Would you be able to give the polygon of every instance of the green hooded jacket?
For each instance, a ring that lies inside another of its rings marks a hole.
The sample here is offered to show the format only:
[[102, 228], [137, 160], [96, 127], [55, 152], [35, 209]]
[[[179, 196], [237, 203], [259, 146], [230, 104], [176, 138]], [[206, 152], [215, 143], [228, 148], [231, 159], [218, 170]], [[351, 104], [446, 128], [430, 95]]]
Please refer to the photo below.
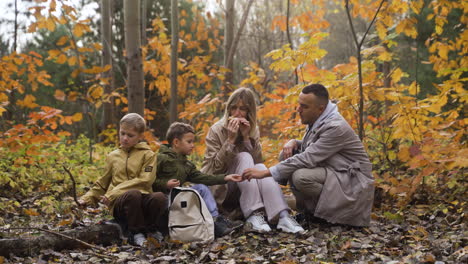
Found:
[[189, 161], [185, 155], [177, 153], [168, 145], [161, 145], [157, 158], [157, 178], [153, 184], [153, 191], [158, 192], [169, 193], [170, 190], [167, 187], [168, 180], [172, 179], [176, 179], [180, 181], [180, 185], [182, 185], [186, 182], [197, 183], [208, 185], [226, 184], [226, 181], [224, 180], [225, 174], [216, 174], [218, 175], [205, 174], [199, 171], [193, 163]]

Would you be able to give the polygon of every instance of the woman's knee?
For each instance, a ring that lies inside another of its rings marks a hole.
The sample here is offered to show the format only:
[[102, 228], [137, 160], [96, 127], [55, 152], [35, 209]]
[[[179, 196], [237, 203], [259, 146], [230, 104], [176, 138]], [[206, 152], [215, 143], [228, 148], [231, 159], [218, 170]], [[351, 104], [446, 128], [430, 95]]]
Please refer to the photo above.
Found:
[[238, 153], [235, 157], [235, 159], [239, 161], [240, 163], [249, 162], [253, 163], [253, 158], [251, 154], [247, 152], [242, 152]]
[[262, 163], [257, 163], [259, 164], [255, 164], [254, 168], [260, 170], [265, 170], [268, 168]]

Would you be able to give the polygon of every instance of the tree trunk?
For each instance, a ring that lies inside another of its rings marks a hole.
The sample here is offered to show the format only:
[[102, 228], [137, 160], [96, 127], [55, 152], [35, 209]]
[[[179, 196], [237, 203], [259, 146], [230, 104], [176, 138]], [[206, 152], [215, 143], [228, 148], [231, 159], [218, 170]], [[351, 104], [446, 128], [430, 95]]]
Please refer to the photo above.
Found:
[[17, 52], [17, 47], [18, 29], [18, 14], [19, 12], [17, 6], [17, 0], [15, 0], [14, 6], [15, 6], [14, 23], [14, 33], [13, 48], [13, 52]]
[[141, 0], [141, 40], [142, 46], [145, 46], [147, 43], [147, 38], [146, 31], [147, 23], [146, 18], [147, 20], [147, 0]]
[[225, 18], [225, 22], [224, 45], [224, 66], [231, 71], [227, 72], [224, 81], [226, 86], [230, 86], [233, 81], [233, 74], [234, 68], [232, 59], [229, 65], [228, 62], [228, 57], [233, 43], [234, 37], [235, 12], [234, 5], [235, 7], [235, 0], [226, 0], [225, 3], [226, 7]]
[[364, 100], [362, 68], [362, 64], [361, 49], [366, 37], [383, 5], [386, 0], [381, 0], [380, 4], [371, 22], [368, 26], [365, 32], [360, 41], [359, 40], [352, 21], [351, 13], [351, 9], [349, 6], [349, 0], [345, 0], [345, 7], [348, 20], [352, 33], [353, 38], [356, 46], [356, 50], [358, 67], [359, 89], [359, 105], [358, 132], [361, 142], [364, 138]]
[[128, 102], [128, 113], [137, 113], [144, 117], [145, 102], [144, 101], [144, 80], [142, 64], [140, 22], [140, 0], [124, 0], [124, 14], [125, 42], [127, 62], [127, 80]]
[[171, 80], [170, 103], [170, 121], [171, 123], [175, 122], [178, 118], [177, 107], [177, 82], [178, 70], [177, 66], [178, 56], [178, 22], [179, 24], [178, 17], [178, 0], [171, 0], [171, 28], [172, 32], [171, 45], [171, 72], [170, 76]]
[[[105, 94], [110, 95], [114, 88], [115, 83], [114, 80], [113, 68], [112, 59], [112, 34], [111, 36], [112, 28], [112, 11], [111, 0], [101, 0], [101, 24], [102, 44], [103, 48], [102, 55], [102, 66], [110, 65], [111, 66], [109, 70], [103, 73], [103, 77], [108, 79], [108, 83], [104, 85]], [[113, 99], [109, 97], [109, 101], [103, 104], [103, 116], [101, 124], [101, 129], [104, 130], [110, 125], [115, 124], [114, 115], [114, 106]]]
[[[34, 254], [38, 254], [42, 249], [52, 249], [57, 251], [61, 250], [79, 248], [85, 248], [86, 246], [78, 241], [64, 237], [49, 233], [44, 233], [38, 236], [24, 237], [24, 235], [20, 238], [14, 238], [0, 239], [0, 256], [9, 257], [10, 255], [21, 256], [30, 256]], [[59, 233], [66, 236], [78, 239], [89, 244], [99, 244], [107, 246], [121, 241], [121, 232], [118, 226], [114, 224], [115, 225], [97, 225], [74, 229]]]
[[241, 19], [240, 25], [229, 51], [226, 63], [226, 65], [233, 65], [234, 54], [235, 54], [243, 29], [245, 26], [250, 9], [251, 6], [254, 0], [249, 0], [249, 1]]

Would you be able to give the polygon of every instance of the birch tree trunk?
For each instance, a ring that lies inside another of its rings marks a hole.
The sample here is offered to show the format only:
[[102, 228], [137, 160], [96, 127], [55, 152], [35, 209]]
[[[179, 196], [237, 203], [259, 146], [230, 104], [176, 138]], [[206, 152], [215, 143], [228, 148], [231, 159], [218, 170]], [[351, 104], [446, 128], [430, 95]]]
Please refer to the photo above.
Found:
[[177, 108], [177, 75], [178, 47], [178, 36], [179, 32], [178, 27], [178, 0], [171, 0], [171, 28], [172, 32], [171, 45], [171, 72], [170, 77], [171, 81], [170, 104], [170, 123], [177, 121], [178, 117]]
[[145, 106], [144, 99], [144, 83], [142, 63], [140, 24], [140, 0], [124, 0], [124, 19], [125, 41], [127, 64], [127, 80], [128, 102], [128, 113], [137, 113], [144, 116], [144, 110]]

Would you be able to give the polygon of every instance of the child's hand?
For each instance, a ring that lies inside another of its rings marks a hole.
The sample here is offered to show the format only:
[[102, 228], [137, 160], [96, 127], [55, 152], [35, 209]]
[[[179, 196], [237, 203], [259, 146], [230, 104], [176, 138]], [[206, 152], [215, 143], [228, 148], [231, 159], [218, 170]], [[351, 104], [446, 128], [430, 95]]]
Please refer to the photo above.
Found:
[[166, 185], [168, 189], [171, 189], [175, 187], [179, 187], [180, 185], [180, 181], [176, 179], [172, 179], [168, 180], [168, 181]]
[[79, 200], [78, 198], [78, 202], [79, 206], [83, 207], [87, 206], [87, 205], [86, 201], [80, 198]]
[[239, 182], [240, 182], [244, 180], [242, 176], [243, 175], [235, 174], [232, 174], [225, 176], [224, 180], [226, 181]]
[[107, 197], [103, 196], [101, 196], [101, 198], [100, 202], [107, 206], [111, 205], [110, 204], [110, 201]]

